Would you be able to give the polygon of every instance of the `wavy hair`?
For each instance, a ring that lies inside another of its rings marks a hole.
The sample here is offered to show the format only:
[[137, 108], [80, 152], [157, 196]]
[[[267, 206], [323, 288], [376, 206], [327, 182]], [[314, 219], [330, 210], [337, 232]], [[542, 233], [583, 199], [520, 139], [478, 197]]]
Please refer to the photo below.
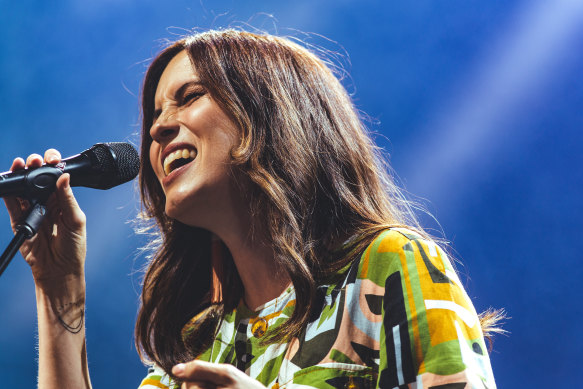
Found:
[[[409, 226], [423, 233], [411, 208], [393, 181], [379, 150], [373, 143], [344, 87], [326, 64], [309, 50], [286, 38], [234, 30], [220, 30], [196, 34], [175, 42], [156, 57], [147, 72], [143, 86], [140, 188], [143, 205], [142, 218], [152, 221], [151, 228], [157, 235], [154, 254], [144, 279], [142, 302], [136, 325], [136, 340], [142, 359], [146, 356], [169, 372], [174, 364], [193, 358], [209, 346], [223, 313], [235, 308], [242, 291], [242, 285], [228, 250], [223, 247], [221, 283], [213, 282], [211, 263], [212, 241], [210, 232], [185, 225], [164, 215], [165, 196], [149, 162], [149, 149], [152, 142], [149, 132], [153, 122], [154, 97], [158, 81], [170, 60], [182, 50], [187, 52], [205, 89], [240, 129], [240, 143], [231, 150], [232, 165], [250, 182], [250, 206], [256, 221], [267, 227], [267, 238], [274, 249], [274, 261], [291, 277], [296, 293], [296, 307], [286, 326], [268, 338], [269, 342], [280, 341], [299, 334], [308, 321], [316, 288], [321, 282], [358, 257], [378, 232], [390, 226]], [[181, 331], [187, 322], [197, 315], [194, 332], [184, 340]], [[213, 299], [213, 293], [220, 286], [224, 299]]]

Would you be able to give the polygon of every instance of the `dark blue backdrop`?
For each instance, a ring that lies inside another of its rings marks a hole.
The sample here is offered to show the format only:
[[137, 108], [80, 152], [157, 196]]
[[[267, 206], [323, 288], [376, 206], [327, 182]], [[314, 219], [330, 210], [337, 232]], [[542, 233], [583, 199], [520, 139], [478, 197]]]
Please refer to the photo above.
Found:
[[[577, 329], [582, 310], [578, 288], [583, 275], [578, 260], [582, 248], [581, 187], [583, 78], [583, 2], [572, 0], [411, 1], [301, 0], [290, 2], [257, 1], [243, 5], [236, 1], [72, 0], [62, 1], [0, 0], [0, 163], [7, 171], [13, 158], [57, 146], [67, 156], [101, 141], [137, 141], [139, 85], [149, 58], [158, 50], [156, 40], [184, 32], [179, 28], [226, 26], [248, 21], [252, 26], [285, 35], [303, 36], [299, 31], [321, 34], [331, 41], [313, 35], [306, 40], [339, 53], [351, 78], [344, 80], [358, 107], [372, 118], [369, 123], [408, 192], [429, 200], [428, 208], [437, 218], [463, 265], [458, 267], [479, 312], [490, 306], [505, 307], [511, 317], [505, 325], [510, 335], [497, 337], [491, 357], [499, 387], [577, 387], [582, 341]], [[143, 263], [137, 249], [145, 241], [133, 235], [131, 222], [138, 204], [134, 186], [127, 185], [105, 192], [83, 189], [75, 191], [88, 217], [87, 300], [87, 337], [90, 368], [94, 387], [137, 387], [145, 371], [134, 350], [132, 332], [137, 308], [139, 277], [136, 273]], [[33, 285], [28, 267], [19, 255], [0, 280], [0, 387], [34, 387], [36, 380], [36, 317]], [[5, 210], [0, 211], [0, 245], [5, 246], [12, 236]]]

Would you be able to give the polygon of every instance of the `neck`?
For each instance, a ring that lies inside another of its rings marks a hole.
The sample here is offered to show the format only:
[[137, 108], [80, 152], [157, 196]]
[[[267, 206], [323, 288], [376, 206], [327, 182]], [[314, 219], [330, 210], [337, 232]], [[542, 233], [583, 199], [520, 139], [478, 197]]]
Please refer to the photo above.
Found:
[[247, 185], [231, 183], [231, 187], [216, 194], [218, 205], [212, 214], [203, 210], [195, 208], [185, 216], [192, 214], [192, 220], [184, 217], [182, 221], [186, 224], [204, 228], [215, 234], [229, 249], [244, 289], [244, 298], [246, 304], [251, 310], [279, 296], [290, 283], [290, 279], [286, 271], [279, 269], [274, 259], [274, 251], [265, 223], [249, 210], [249, 204], [251, 200], [244, 194], [248, 193]]
[[254, 310], [261, 305], [279, 296], [291, 282], [289, 277], [284, 270], [279, 269], [274, 259], [274, 250], [265, 238], [262, 232], [255, 229], [253, 235], [249, 230], [248, 223], [246, 231], [224, 231], [218, 235], [228, 248], [231, 254], [244, 288], [244, 300], [248, 308]]
[[[279, 268], [275, 262], [273, 245], [270, 241], [268, 232], [265, 223], [249, 211], [249, 198], [234, 196], [223, 203], [228, 206], [222, 207], [221, 212], [215, 213], [212, 224], [209, 223], [208, 227], [229, 249], [244, 289], [244, 300], [248, 308], [255, 310], [259, 306], [279, 296], [287, 287], [291, 281], [286, 271]], [[239, 188], [229, 193], [241, 193], [241, 189]]]

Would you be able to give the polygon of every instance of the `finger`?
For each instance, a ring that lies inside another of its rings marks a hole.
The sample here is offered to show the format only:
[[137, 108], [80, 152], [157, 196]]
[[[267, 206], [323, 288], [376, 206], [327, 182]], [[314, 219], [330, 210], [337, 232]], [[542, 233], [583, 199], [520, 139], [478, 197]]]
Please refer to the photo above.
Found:
[[33, 154], [29, 155], [26, 161], [26, 166], [30, 168], [31, 167], [38, 167], [42, 166], [43, 161], [42, 157], [38, 154], [34, 153], [36, 154]]
[[23, 158], [19, 157], [18, 157], [14, 159], [10, 169], [10, 171], [14, 171], [24, 169], [26, 165], [26, 164]]
[[233, 369], [238, 371], [234, 366], [226, 364], [218, 364], [195, 360], [187, 363], [179, 364], [173, 367], [172, 372], [175, 376], [181, 379], [191, 381], [205, 381], [220, 386], [228, 386], [234, 384], [234, 376], [237, 372], [233, 371]]
[[[15, 223], [21, 219], [23, 208], [23, 200], [16, 197], [4, 197], [4, 201], [9, 214], [12, 226], [14, 227]], [[20, 170], [25, 168], [26, 164], [23, 158], [19, 157], [14, 159], [9, 171], [15, 171]]]
[[86, 220], [86, 216], [80, 208], [71, 188], [70, 183], [70, 174], [66, 173], [57, 179], [56, 188], [57, 186], [56, 195], [57, 207], [61, 210], [64, 224], [72, 231], [76, 231], [85, 228]]
[[190, 381], [186, 382], [182, 382], [181, 389], [216, 389], [220, 387], [218, 385], [205, 381]]
[[12, 228], [14, 229], [16, 225], [22, 217], [23, 211], [21, 205], [21, 203], [18, 198], [14, 197], [4, 197], [4, 201], [9, 215]]
[[44, 156], [44, 162], [50, 164], [55, 164], [59, 163], [61, 159], [61, 155], [59, 151], [51, 148], [51, 149], [46, 150]]
[[46, 214], [48, 220], [55, 221], [59, 220], [62, 213], [62, 209], [61, 211], [57, 198], [57, 194], [56, 193], [52, 193], [49, 197], [46, 203], [47, 212], [47, 216]]

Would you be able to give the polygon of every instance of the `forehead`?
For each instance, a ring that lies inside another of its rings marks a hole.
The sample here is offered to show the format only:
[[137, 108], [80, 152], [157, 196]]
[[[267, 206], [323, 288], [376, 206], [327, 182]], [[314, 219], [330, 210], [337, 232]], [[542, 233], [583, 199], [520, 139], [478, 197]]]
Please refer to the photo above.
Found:
[[155, 102], [156, 106], [160, 105], [163, 100], [173, 97], [175, 91], [187, 82], [198, 81], [198, 77], [194, 68], [185, 50], [183, 50], [173, 57], [164, 70], [157, 85], [155, 96]]

